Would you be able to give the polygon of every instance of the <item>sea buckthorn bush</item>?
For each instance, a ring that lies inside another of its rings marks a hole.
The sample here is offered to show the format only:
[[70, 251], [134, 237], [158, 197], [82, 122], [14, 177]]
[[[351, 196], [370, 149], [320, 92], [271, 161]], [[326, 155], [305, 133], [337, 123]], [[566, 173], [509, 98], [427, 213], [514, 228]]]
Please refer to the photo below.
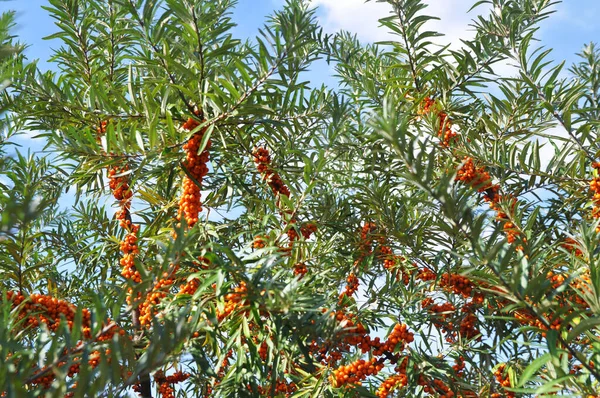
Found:
[[[239, 37], [231, 16], [235, 1], [50, 0], [44, 12], [57, 21], [50, 72], [27, 59], [11, 34], [11, 14], [0, 19], [0, 77], [11, 84], [0, 100], [6, 121], [0, 136], [0, 397], [380, 397], [491, 398], [554, 396], [597, 397], [600, 390], [600, 273], [598, 269], [600, 205], [599, 111], [600, 51], [592, 44], [583, 47], [580, 61], [564, 71], [538, 40], [537, 28], [558, 6], [550, 0], [473, 1], [473, 38], [446, 48], [427, 23], [435, 12], [422, 0], [386, 0], [390, 15], [380, 21], [391, 40], [377, 44], [362, 43], [349, 33], [324, 34], [309, 1], [287, 0], [251, 38]], [[327, 88], [307, 80], [318, 59], [335, 69], [336, 86]], [[46, 151], [29, 155], [11, 146], [20, 134], [39, 134]], [[515, 66], [514, 75], [501, 74], [504, 62]]]

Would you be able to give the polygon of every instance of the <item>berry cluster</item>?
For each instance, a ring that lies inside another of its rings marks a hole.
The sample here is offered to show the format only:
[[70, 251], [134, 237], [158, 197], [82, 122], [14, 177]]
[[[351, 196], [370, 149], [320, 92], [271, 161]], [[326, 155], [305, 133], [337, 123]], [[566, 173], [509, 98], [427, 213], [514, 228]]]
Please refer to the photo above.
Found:
[[461, 355], [455, 359], [455, 365], [452, 366], [452, 367], [455, 372], [457, 376], [461, 376], [463, 374], [465, 367], [465, 358]]
[[396, 280], [399, 280], [402, 276], [402, 281], [404, 285], [408, 285], [410, 283], [410, 279], [412, 272], [408, 270], [402, 266], [402, 262], [406, 260], [403, 256], [394, 255], [392, 249], [388, 246], [382, 245], [379, 249], [380, 254], [383, 261], [384, 268], [395, 276]]
[[[510, 211], [514, 211], [516, 207], [517, 203], [517, 199], [511, 195], [506, 195], [502, 196], [498, 195], [497, 201], [490, 202], [490, 208], [497, 212], [496, 218], [499, 222], [504, 223], [503, 229], [507, 237], [508, 243], [514, 243], [520, 236], [522, 242], [526, 243], [527, 239], [523, 236], [518, 228], [510, 219], [509, 215], [505, 213], [502, 209], [499, 204], [500, 200], [507, 200], [510, 204]], [[523, 251], [523, 248], [520, 244], [517, 248], [518, 251]]]
[[452, 398], [456, 395], [451, 391], [450, 387], [446, 385], [443, 381], [438, 379], [434, 379], [430, 382], [426, 381], [427, 380], [423, 378], [419, 378], [419, 385], [422, 385], [424, 388], [424, 392], [428, 393], [440, 398]]
[[394, 374], [383, 381], [376, 393], [377, 398], [386, 398], [392, 393], [394, 389], [400, 388], [405, 386], [409, 383], [406, 374]]
[[181, 371], [176, 372], [172, 375], [166, 377], [163, 371], [157, 371], [154, 375], [154, 380], [159, 386], [159, 393], [162, 398], [175, 398], [175, 391], [172, 385], [178, 383], [185, 381], [190, 377], [190, 373], [179, 372]]
[[115, 213], [120, 226], [128, 232], [120, 243], [120, 249], [123, 254], [120, 260], [121, 270], [121, 275], [125, 278], [135, 283], [141, 283], [141, 275], [135, 265], [135, 258], [139, 253], [139, 249], [137, 244], [138, 238], [139, 226], [132, 223], [131, 216], [131, 204], [133, 193], [130, 187], [128, 176], [121, 175], [130, 169], [127, 165], [121, 168], [116, 167], [110, 168], [108, 173], [109, 179], [109, 185], [114, 197], [119, 203], [120, 209]]
[[[179, 207], [177, 219], [179, 222], [184, 217], [187, 227], [192, 228], [198, 221], [198, 216], [202, 209], [200, 185], [208, 172], [207, 164], [209, 159], [209, 150], [211, 146], [211, 140], [208, 141], [203, 151], [199, 153], [201, 143], [207, 129], [203, 129], [193, 135], [183, 147], [186, 154], [186, 159], [183, 164], [187, 174], [183, 179], [183, 192], [179, 202]], [[199, 126], [199, 122], [191, 118], [182, 125], [183, 129], [190, 131]]]
[[422, 268], [417, 271], [417, 275], [416, 278], [424, 282], [436, 280], [437, 276], [435, 272], [427, 268]]
[[[281, 178], [279, 174], [272, 169], [271, 164], [271, 158], [269, 150], [263, 147], [255, 147], [252, 153], [253, 160], [256, 166], [257, 170], [263, 177], [275, 195], [277, 199], [277, 207], [280, 203], [280, 196], [290, 197], [290, 191]], [[288, 243], [288, 247], [280, 247], [281, 252], [289, 255], [293, 247], [294, 242], [298, 240], [301, 234], [306, 241], [318, 230], [316, 224], [309, 222], [300, 226], [299, 233], [297, 228], [298, 220], [292, 215], [285, 226]], [[258, 236], [254, 238], [253, 248], [262, 248], [265, 246], [263, 237]], [[282, 216], [286, 214], [293, 214], [294, 212], [289, 209], [281, 212]], [[296, 267], [293, 272], [298, 275]]]
[[[438, 132], [438, 136], [441, 140], [440, 145], [443, 147], [449, 147], [456, 139], [458, 135], [452, 128], [452, 121], [448, 116], [446, 112], [439, 110], [436, 115], [439, 120]], [[421, 104], [421, 108], [418, 113], [422, 115], [428, 114], [434, 111], [434, 108], [438, 108], [436, 107], [437, 102], [433, 99], [429, 97], [426, 97]]]
[[[307, 240], [317, 231], [317, 226], [313, 223], [304, 223], [300, 228], [300, 232], [304, 239]], [[292, 243], [298, 239], [299, 237], [298, 233], [294, 226], [297, 222], [296, 218], [289, 221], [290, 227], [287, 232], [287, 235], [290, 243]]]
[[384, 366], [383, 362], [379, 361], [375, 358], [372, 358], [367, 361], [363, 359], [360, 359], [350, 364], [341, 366], [334, 370], [331, 380], [330, 379], [332, 385], [337, 388], [347, 384], [361, 385], [362, 381], [368, 377], [377, 374]]
[[[44, 325], [51, 331], [56, 332], [63, 321], [72, 331], [74, 324], [74, 320], [78, 309], [72, 304], [48, 295], [33, 293], [28, 298], [19, 292], [7, 291], [5, 297], [11, 304], [12, 308], [18, 310], [18, 320], [22, 321], [25, 328], [34, 328]], [[71, 364], [67, 367], [68, 363], [64, 361], [57, 363], [56, 368], [42, 367], [35, 373], [39, 375], [32, 380], [31, 384], [41, 386], [45, 389], [49, 388], [55, 379], [58, 371], [66, 373], [68, 377], [74, 377], [79, 371], [81, 358], [72, 358]], [[119, 328], [108, 318], [102, 333], [96, 336], [92, 336], [91, 312], [85, 308], [81, 310], [81, 333], [84, 339], [93, 339], [98, 342], [111, 340], [115, 334], [124, 335], [125, 331]], [[99, 364], [100, 351], [93, 351], [88, 362], [90, 366], [95, 367]], [[110, 349], [105, 351], [106, 356], [110, 356]], [[76, 347], [81, 347], [84, 343], [80, 341]], [[65, 350], [65, 355], [69, 353]]]
[[[500, 364], [497, 368], [494, 373], [495, 378], [502, 388], [510, 388], [512, 387], [505, 363], [504, 364]], [[507, 391], [505, 395], [506, 398], [515, 398], [515, 393]], [[497, 393], [491, 394], [491, 398], [501, 398], [503, 394]]]
[[357, 276], [353, 273], [352, 273], [346, 278], [347, 284], [344, 291], [345, 292], [341, 292], [340, 299], [342, 299], [345, 297], [350, 297], [354, 295], [358, 289], [359, 285], [359, 280]]
[[258, 249], [260, 249], [266, 247], [266, 240], [267, 238], [268, 237], [259, 235], [254, 237], [253, 246], [253, 248]]
[[[370, 352], [372, 358], [368, 361], [360, 359], [350, 364], [341, 366], [334, 370], [330, 380], [334, 387], [340, 387], [344, 385], [360, 385], [363, 380], [372, 375], [376, 375], [384, 366], [385, 361], [389, 359], [395, 364], [399, 361], [399, 356], [394, 352], [404, 350], [408, 344], [414, 341], [414, 335], [410, 332], [405, 324], [396, 324], [394, 328], [384, 343], [379, 338], [371, 339], [362, 325], [357, 323], [353, 335], [347, 336], [344, 340], [347, 349], [352, 346], [357, 347], [363, 355]], [[337, 314], [336, 319], [347, 320], [344, 315]]]
[[[377, 229], [376, 224], [372, 222], [365, 222], [360, 231], [360, 241], [358, 247], [358, 256], [354, 262], [353, 267], [356, 270], [364, 259], [370, 254], [373, 253], [374, 235]], [[343, 298], [350, 297], [357, 291], [359, 284], [359, 278], [353, 273], [347, 277], [347, 285], [339, 297], [340, 301], [340, 306], [343, 302]]]
[[106, 133], [106, 130], [108, 123], [107, 119], [100, 122], [96, 129], [96, 138], [99, 143], [101, 137]]
[[301, 262], [299, 262], [294, 265], [294, 275], [296, 275], [300, 277], [303, 277], [308, 271], [308, 270], [305, 263]]
[[[101, 147], [102, 141], [102, 137], [106, 134], [107, 130], [108, 122], [107, 120], [103, 120], [97, 125], [96, 130], [96, 136], [95, 136], [97, 144]], [[101, 153], [106, 156], [106, 153], [102, 148]]]
[[253, 151], [253, 160], [256, 165], [257, 169], [272, 190], [276, 196], [283, 195], [289, 197], [290, 195], [290, 191], [281, 178], [278, 173], [271, 168], [271, 157], [268, 149], [261, 147], [256, 147]]
[[247, 287], [246, 283], [242, 281], [238, 287], [236, 287], [232, 293], [228, 293], [225, 297], [225, 307], [222, 312], [217, 309], [217, 317], [220, 322], [224, 319], [237, 309], [246, 305], [247, 303], [244, 298], [247, 293]]
[[[14, 308], [20, 306], [18, 319], [24, 320], [24, 324], [29, 327], [37, 327], [44, 323], [50, 331], [56, 331], [61, 323], [61, 318], [63, 316], [69, 328], [72, 329], [74, 320], [77, 310], [74, 305], [62, 300], [50, 296], [35, 293], [30, 295], [28, 299], [21, 293], [9, 291], [6, 294], [6, 298], [11, 301]], [[91, 338], [91, 314], [85, 307], [82, 311], [82, 332], [85, 338]]]
[[361, 241], [360, 250], [364, 255], [369, 255], [372, 251], [373, 240], [373, 236], [376, 232], [377, 228], [376, 224], [372, 222], [366, 222], [361, 229]]
[[179, 268], [178, 266], [171, 266], [169, 271], [163, 273], [162, 278], [160, 278], [154, 282], [151, 290], [146, 295], [144, 302], [139, 307], [139, 321], [142, 326], [147, 326], [151, 325], [152, 318], [156, 315], [155, 307], [159, 305], [163, 298], [166, 297], [170, 289], [176, 283], [174, 276]]
[[[275, 381], [275, 388], [274, 388], [276, 395], [282, 394], [287, 397], [290, 397], [297, 389], [296, 383], [285, 381], [287, 380], [281, 380], [279, 379]], [[271, 394], [272, 386], [258, 386], [257, 389], [258, 395], [262, 397], [272, 396]], [[248, 384], [248, 390], [252, 392], [252, 386]]]
[[460, 181], [484, 194], [484, 199], [488, 202], [497, 202], [499, 198], [497, 197], [500, 186], [492, 184], [490, 175], [486, 170], [484, 166], [479, 167], [475, 167], [473, 159], [469, 157], [464, 157], [463, 164], [461, 168], [457, 172], [455, 179], [456, 181]]
[[[469, 157], [465, 157], [462, 167], [457, 172], [456, 181], [460, 181], [484, 194], [484, 200], [490, 204], [490, 208], [497, 212], [496, 220], [503, 224], [503, 229], [507, 237], [508, 243], [512, 244], [520, 237], [523, 244], [527, 241], [519, 229], [511, 220], [508, 214], [504, 212], [500, 204], [501, 200], [509, 200], [511, 212], [515, 209], [517, 202], [516, 198], [509, 195], [504, 197], [499, 194], [500, 188], [498, 184], [492, 184], [490, 175], [483, 166], [479, 167], [475, 167], [473, 159]], [[523, 246], [519, 245], [516, 250], [520, 251], [524, 250]]]
[[[593, 195], [592, 201], [594, 206], [592, 210], [592, 217], [595, 219], [600, 219], [600, 177], [597, 176], [600, 172], [600, 162], [595, 162], [591, 164], [594, 171], [594, 178], [590, 182], [590, 190], [592, 191]], [[596, 229], [596, 233], [600, 233], [600, 225]]]
[[193, 278], [188, 281], [184, 284], [180, 286], [180, 289], [178, 294], [186, 294], [193, 295], [196, 291], [200, 285], [200, 280], [196, 278]]
[[[68, 327], [72, 329], [74, 320], [77, 313], [77, 308], [69, 302], [46, 295], [34, 293], [27, 298], [22, 293], [18, 292], [8, 291], [6, 294], [6, 299], [12, 302], [12, 308], [19, 308], [18, 319], [23, 321], [26, 326], [31, 327], [38, 327], [42, 324], [46, 325], [50, 331], [56, 331], [61, 323], [63, 316]], [[82, 316], [81, 332], [84, 338], [88, 339], [92, 338], [91, 331], [91, 312], [84, 307], [81, 312]], [[105, 327], [103, 334], [95, 337], [95, 341], [103, 341], [110, 340], [115, 333], [124, 334], [124, 330], [117, 328], [115, 324], [108, 318], [106, 326], [114, 325], [114, 327]]]
[[379, 346], [378, 344], [371, 344], [374, 348], [373, 355], [380, 356], [387, 352], [394, 352], [398, 349], [403, 350], [406, 346], [408, 344], [414, 341], [414, 334], [408, 331], [408, 328], [406, 324], [396, 324], [385, 342]]
[[434, 315], [433, 319], [433, 323], [437, 326], [444, 329], [451, 328], [453, 323], [448, 322], [451, 317], [456, 310], [456, 307], [452, 303], [446, 302], [439, 304], [434, 304], [433, 298], [429, 297], [423, 299], [421, 303], [422, 308], [427, 310], [429, 313]]
[[440, 287], [445, 289], [451, 291], [456, 294], [459, 294], [466, 298], [471, 296], [474, 286], [470, 279], [464, 276], [458, 274], [444, 273], [440, 279]]
[[136, 283], [141, 283], [141, 275], [135, 266], [135, 257], [139, 252], [139, 248], [137, 244], [137, 234], [139, 230], [139, 226], [135, 225], [131, 225], [130, 231], [124, 238], [120, 244], [120, 249], [123, 254], [122, 258], [120, 260], [120, 264], [122, 268], [121, 273], [123, 277]]
[[422, 300], [422, 308], [426, 309], [428, 313], [432, 315], [432, 323], [438, 328], [446, 334], [446, 341], [450, 343], [454, 343], [459, 334], [462, 338], [469, 339], [477, 338], [477, 340], [481, 340], [480, 330], [477, 327], [478, 319], [474, 311], [474, 306], [479, 303], [479, 298], [476, 302], [466, 303], [461, 310], [462, 314], [458, 326], [458, 331], [453, 320], [457, 315], [456, 308], [452, 303], [446, 302], [437, 305], [430, 296]]
[[133, 195], [132, 191], [130, 189], [128, 178], [126, 175], [122, 175], [129, 170], [128, 165], [121, 168], [117, 167], [112, 167], [108, 170], [109, 186], [113, 195], [116, 200], [120, 201], [124, 201], [128, 202]]

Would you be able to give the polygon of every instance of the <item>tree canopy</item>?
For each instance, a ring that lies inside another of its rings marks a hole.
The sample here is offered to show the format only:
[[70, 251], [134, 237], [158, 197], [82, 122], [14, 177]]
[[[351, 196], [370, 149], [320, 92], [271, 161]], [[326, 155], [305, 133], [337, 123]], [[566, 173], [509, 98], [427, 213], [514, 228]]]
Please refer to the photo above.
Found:
[[[0, 396], [7, 397], [463, 397], [540, 397], [552, 395], [595, 398], [600, 390], [600, 270], [599, 265], [600, 171], [598, 125], [600, 118], [600, 52], [592, 43], [581, 49], [579, 62], [569, 67], [551, 60], [551, 51], [535, 38], [540, 21], [552, 17], [554, 0], [473, 0], [473, 38], [452, 46], [439, 46], [424, 0], [386, 0], [390, 13], [377, 28], [391, 32], [390, 41], [366, 45], [347, 32], [325, 35], [308, 1], [288, 0], [250, 40], [234, 37], [231, 12], [236, 0], [50, 0], [46, 10], [56, 22], [54, 70], [41, 70], [36, 61], [27, 59], [12, 33], [12, 13], [0, 17], [0, 76], [5, 82], [0, 106], [4, 116], [0, 138]], [[335, 68], [337, 87], [316, 86], [307, 80], [307, 70], [324, 60]], [[11, 140], [18, 135], [44, 138], [45, 152], [33, 154], [14, 148]], [[552, 148], [552, 156], [542, 156], [543, 148]], [[74, 205], [63, 205], [68, 194]]]

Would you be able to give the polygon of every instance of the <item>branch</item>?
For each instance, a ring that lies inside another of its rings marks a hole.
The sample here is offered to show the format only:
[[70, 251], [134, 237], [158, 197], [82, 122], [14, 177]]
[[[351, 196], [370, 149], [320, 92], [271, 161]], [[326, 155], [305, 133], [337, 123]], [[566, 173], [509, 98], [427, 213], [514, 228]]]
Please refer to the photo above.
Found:
[[[140, 27], [144, 38], [159, 61], [161, 65], [168, 77], [171, 84], [176, 86], [177, 84], [175, 77], [171, 72], [165, 60], [161, 57], [160, 52], [158, 48], [150, 39], [146, 31], [146, 26], [138, 13], [133, 0], [129, 0], [129, 4], [131, 8], [133, 16]], [[184, 103], [190, 112], [194, 113], [195, 109], [191, 102], [186, 99], [184, 95], [179, 88], [175, 88], [180, 98]]]
[[406, 35], [405, 23], [400, 7], [396, 2], [394, 5], [395, 10], [400, 22], [400, 26], [402, 33], [401, 35], [405, 44], [406, 49], [409, 63], [411, 70], [413, 81], [417, 90], [417, 91], [421, 91], [421, 87], [419, 79], [417, 75], [416, 67], [416, 63], [409, 44], [407, 34]]

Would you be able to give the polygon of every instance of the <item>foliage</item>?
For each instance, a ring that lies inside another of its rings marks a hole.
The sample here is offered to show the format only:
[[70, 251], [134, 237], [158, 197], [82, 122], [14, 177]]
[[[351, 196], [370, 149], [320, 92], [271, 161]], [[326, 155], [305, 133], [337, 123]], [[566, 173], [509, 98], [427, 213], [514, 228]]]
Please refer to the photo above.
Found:
[[[476, 36], [455, 47], [437, 45], [439, 33], [427, 31], [429, 17], [423, 0], [387, 0], [391, 15], [380, 22], [392, 35], [388, 42], [364, 45], [349, 33], [323, 34], [307, 2], [291, 0], [269, 18], [254, 40], [241, 40], [233, 35], [232, 0], [50, 0], [46, 10], [56, 21], [60, 46], [54, 53], [55, 71], [42, 71], [17, 49], [3, 59], [1, 71], [12, 81], [3, 98], [8, 122], [0, 149], [9, 144], [12, 134], [41, 132], [49, 157], [3, 153], [0, 240], [1, 304], [0, 341], [0, 392], [7, 397], [159, 396], [434, 397], [598, 396], [600, 273], [598, 268], [600, 201], [600, 163], [596, 163], [600, 51], [590, 43], [567, 73], [535, 39], [538, 23], [551, 15], [555, 1], [546, 0], [495, 0], [474, 2]], [[339, 88], [312, 87], [305, 74], [321, 58], [335, 65]], [[10, 49], [9, 15], [0, 21], [1, 42]], [[506, 61], [517, 66], [510, 77], [497, 72]], [[67, 209], [58, 205], [66, 194], [75, 202]]]

